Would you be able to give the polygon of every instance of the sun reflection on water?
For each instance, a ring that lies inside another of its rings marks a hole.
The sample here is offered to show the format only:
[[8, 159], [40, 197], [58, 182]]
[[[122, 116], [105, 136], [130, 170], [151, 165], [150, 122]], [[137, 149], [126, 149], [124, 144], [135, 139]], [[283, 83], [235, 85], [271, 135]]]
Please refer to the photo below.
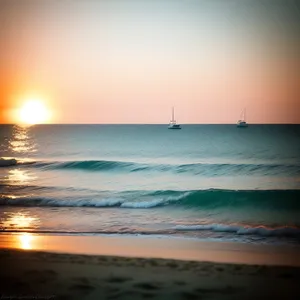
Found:
[[16, 183], [20, 184], [23, 183], [27, 183], [33, 180], [35, 177], [27, 171], [26, 170], [18, 169], [12, 169], [8, 171], [7, 181], [8, 181], [11, 183]]
[[37, 229], [39, 227], [40, 221], [39, 217], [32, 215], [25, 211], [20, 211], [18, 212], [4, 212], [0, 220], [0, 226], [4, 232], [10, 232], [14, 238], [13, 247], [16, 248], [27, 250], [35, 249], [38, 245], [37, 240], [38, 242], [38, 236], [34, 235], [30, 231]]
[[17, 231], [27, 229], [25, 230], [31, 229], [29, 230], [35, 229], [39, 227], [40, 219], [37, 217], [33, 215], [29, 215], [29, 213], [25, 212], [5, 212], [4, 215], [3, 220], [1, 220], [1, 226], [6, 230], [14, 231], [15, 230]]
[[12, 151], [12, 152], [20, 154], [25, 153], [27, 154], [36, 152], [37, 150], [37, 146], [35, 142], [30, 133], [30, 126], [26, 126], [14, 125], [12, 136], [9, 142], [9, 146]]
[[19, 242], [19, 248], [21, 249], [28, 250], [33, 249], [33, 245], [34, 237], [32, 234], [28, 233], [24, 233], [24, 234], [18, 236]]

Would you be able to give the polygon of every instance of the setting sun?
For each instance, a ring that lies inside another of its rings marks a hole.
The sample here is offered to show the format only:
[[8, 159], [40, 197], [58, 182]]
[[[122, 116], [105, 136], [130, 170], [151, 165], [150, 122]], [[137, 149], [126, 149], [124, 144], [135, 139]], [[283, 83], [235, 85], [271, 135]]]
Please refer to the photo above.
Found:
[[20, 108], [19, 113], [19, 120], [23, 123], [29, 124], [33, 124], [48, 123], [50, 118], [50, 112], [41, 100], [29, 100]]

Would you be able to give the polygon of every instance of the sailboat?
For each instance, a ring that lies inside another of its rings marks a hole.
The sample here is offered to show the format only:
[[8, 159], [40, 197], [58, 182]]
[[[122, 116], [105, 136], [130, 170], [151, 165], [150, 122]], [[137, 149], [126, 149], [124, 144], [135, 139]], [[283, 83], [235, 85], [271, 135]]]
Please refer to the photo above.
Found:
[[176, 121], [174, 117], [174, 107], [172, 107], [172, 119], [171, 119], [169, 124], [168, 129], [181, 129], [181, 126], [178, 124], [176, 124]]
[[238, 119], [237, 126], [238, 127], [248, 127], [248, 125], [246, 121], [246, 109], [245, 109], [241, 112], [241, 116], [239, 121]]

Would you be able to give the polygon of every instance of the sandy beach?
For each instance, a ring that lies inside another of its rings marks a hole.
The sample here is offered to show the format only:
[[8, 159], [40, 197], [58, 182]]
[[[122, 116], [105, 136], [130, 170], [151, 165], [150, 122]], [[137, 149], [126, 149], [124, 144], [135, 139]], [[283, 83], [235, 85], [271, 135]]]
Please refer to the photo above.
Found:
[[[245, 252], [246, 245], [240, 247], [233, 251], [229, 244], [211, 243], [202, 243], [202, 249], [198, 248], [197, 252], [202, 254], [202, 259], [210, 253], [210, 262], [188, 257], [187, 248], [178, 246], [185, 244], [180, 241], [163, 241], [153, 238], [115, 238], [95, 237], [47, 236], [48, 242], [43, 251], [35, 249], [22, 249], [15, 244], [7, 242], [17, 238], [9, 235], [1, 235], [0, 259], [1, 269], [0, 279], [2, 299], [58, 299], [299, 299], [300, 287], [299, 288], [300, 270], [299, 266], [294, 268], [291, 257], [297, 261], [297, 251], [282, 251], [280, 256], [271, 256], [271, 249], [267, 247], [259, 247], [253, 251]], [[238, 259], [238, 263], [223, 263], [218, 260], [218, 253], [227, 254], [227, 261], [234, 261], [234, 257], [244, 257], [244, 263]], [[79, 254], [86, 250], [78, 245], [84, 245], [88, 248], [93, 240], [94, 254], [97, 250], [98, 255], [88, 254]], [[73, 247], [74, 251], [66, 250], [62, 243], [60, 251], [52, 246], [62, 240]], [[118, 241], [120, 247], [111, 255], [107, 255], [107, 250]], [[261, 259], [265, 256], [267, 264], [258, 264], [250, 263], [249, 259], [254, 262], [255, 257]], [[146, 251], [143, 258], [143, 249], [148, 248], [152, 244], [153, 256]], [[160, 247], [165, 258], [158, 258], [155, 252]], [[171, 259], [173, 253], [180, 254], [182, 259]], [[138, 245], [133, 248], [133, 240], [139, 241]], [[168, 252], [161, 246], [169, 244]], [[114, 256], [122, 251], [123, 244], [124, 255]], [[290, 257], [290, 262], [284, 261], [284, 257]], [[224, 248], [224, 252], [216, 249], [220, 246]], [[132, 249], [128, 250], [128, 244], [132, 244]], [[136, 252], [129, 252], [134, 248]], [[274, 259], [273, 267], [270, 263]], [[78, 248], [74, 247], [77, 242]]]

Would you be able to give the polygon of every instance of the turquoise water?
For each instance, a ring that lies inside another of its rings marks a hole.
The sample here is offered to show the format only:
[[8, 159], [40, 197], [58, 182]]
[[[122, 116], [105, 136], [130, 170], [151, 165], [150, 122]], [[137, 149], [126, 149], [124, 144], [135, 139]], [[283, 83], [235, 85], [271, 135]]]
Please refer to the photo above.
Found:
[[2, 230], [12, 232], [21, 231], [84, 234], [135, 234], [190, 237], [201, 239], [211, 239], [237, 241], [253, 243], [299, 243], [300, 234], [300, 125], [252, 125], [247, 128], [238, 128], [234, 125], [184, 125], [182, 130], [168, 130], [166, 125], [39, 125], [27, 127], [0, 124], [0, 157], [12, 157], [18, 159], [18, 165], [0, 168], [0, 213]]

